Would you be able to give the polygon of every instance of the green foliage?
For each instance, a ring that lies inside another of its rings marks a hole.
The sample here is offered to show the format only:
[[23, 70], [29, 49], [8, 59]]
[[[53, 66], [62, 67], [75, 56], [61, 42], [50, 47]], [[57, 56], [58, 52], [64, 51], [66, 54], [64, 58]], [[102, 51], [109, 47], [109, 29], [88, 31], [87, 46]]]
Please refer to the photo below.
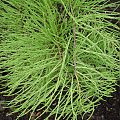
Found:
[[[118, 30], [120, 30], [118, 26], [108, 21], [109, 19], [114, 20], [118, 20], [118, 13], [114, 10], [120, 3], [109, 3], [104, 0], [8, 0], [2, 0], [1, 5], [1, 22], [0, 20], [2, 34], [1, 36], [2, 40], [0, 46], [0, 59], [1, 63], [0, 65], [1, 73], [8, 72], [8, 74], [0, 77], [2, 87], [7, 89], [1, 93], [7, 96], [16, 96], [11, 101], [7, 101], [6, 104], [14, 113], [19, 112], [20, 114], [18, 118], [30, 112], [41, 111], [41, 116], [46, 112], [50, 114], [45, 118], [47, 120], [50, 116], [54, 115], [56, 120], [60, 120], [63, 116], [66, 119], [77, 120], [77, 116], [80, 115], [84, 118], [84, 114], [93, 113], [95, 107], [103, 97], [110, 97], [112, 92], [114, 92], [116, 83], [119, 78], [120, 68], [120, 52], [119, 54], [120, 47]], [[107, 11], [110, 6], [113, 11]], [[32, 112], [30, 118], [32, 117]], [[6, 84], [2, 83], [6, 82]]]

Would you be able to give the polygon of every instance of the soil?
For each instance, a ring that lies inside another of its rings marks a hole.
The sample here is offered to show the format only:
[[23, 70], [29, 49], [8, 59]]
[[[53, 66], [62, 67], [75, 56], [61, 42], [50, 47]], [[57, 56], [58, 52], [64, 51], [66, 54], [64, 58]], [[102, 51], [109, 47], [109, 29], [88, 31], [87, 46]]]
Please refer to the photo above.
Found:
[[[120, 120], [120, 86], [118, 86], [116, 88], [116, 92], [115, 92], [111, 95], [114, 97], [108, 98], [103, 99], [106, 101], [101, 101], [100, 104], [96, 109], [94, 113], [94, 115], [93, 115], [91, 120]], [[119, 84], [120, 85], [120, 81]]]
[[[94, 113], [91, 119], [92, 120], [120, 120], [120, 86], [117, 86], [116, 87], [116, 92], [115, 92], [111, 95], [114, 97], [108, 98], [104, 98], [105, 101], [100, 101], [100, 105], [96, 108]], [[1, 94], [0, 96], [0, 120], [16, 120], [16, 118], [18, 114], [14, 114], [10, 116], [8, 116], [8, 114], [10, 111], [10, 109], [4, 109], [2, 105], [2, 101], [7, 100], [12, 98], [7, 98], [2, 96]], [[29, 114], [28, 114], [23, 117], [18, 120], [28, 120], [29, 118]], [[48, 120], [54, 120], [54, 116], [53, 116]], [[42, 117], [39, 119], [37, 120], [44, 120], [44, 118]], [[81, 120], [81, 118], [78, 118], [78, 120]], [[31, 119], [34, 120], [34, 119], [35, 118]], [[119, 84], [120, 85], [120, 81]]]

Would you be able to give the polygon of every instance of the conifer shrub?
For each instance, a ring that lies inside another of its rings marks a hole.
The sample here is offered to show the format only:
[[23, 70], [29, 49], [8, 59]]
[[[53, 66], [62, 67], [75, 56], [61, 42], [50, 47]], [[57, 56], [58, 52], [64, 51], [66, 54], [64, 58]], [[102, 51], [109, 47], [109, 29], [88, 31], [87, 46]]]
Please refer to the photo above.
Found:
[[[111, 97], [111, 93], [115, 91], [115, 87], [117, 84], [117, 80], [120, 79], [120, 49], [119, 32], [120, 28], [115, 24], [110, 21], [113, 20], [120, 21], [119, 14], [115, 9], [119, 6], [119, 2], [111, 3], [105, 0], [8, 0], [2, 0], [1, 5], [1, 31], [0, 52], [0, 73], [2, 74], [0, 77], [0, 83], [2, 91], [1, 93], [5, 96], [12, 96], [13, 99], [5, 102], [5, 106], [11, 109], [11, 114], [15, 113], [19, 113], [18, 118], [30, 113], [30, 118], [31, 120], [33, 113], [38, 112], [42, 113], [35, 117], [36, 120], [47, 113], [45, 120], [48, 120], [53, 115], [55, 120], [77, 120], [79, 115], [84, 119], [85, 114], [89, 114], [88, 120], [94, 111], [95, 107], [98, 105], [100, 100], [104, 100], [104, 97]], [[111, 7], [111, 10], [107, 9]]]

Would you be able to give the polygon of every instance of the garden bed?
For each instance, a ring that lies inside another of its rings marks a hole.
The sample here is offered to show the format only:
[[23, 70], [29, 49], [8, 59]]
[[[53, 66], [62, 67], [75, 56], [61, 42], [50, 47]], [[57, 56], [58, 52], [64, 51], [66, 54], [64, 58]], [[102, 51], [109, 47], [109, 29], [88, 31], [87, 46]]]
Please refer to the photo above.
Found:
[[[81, 16], [81, 23], [74, 21], [74, 17], [72, 9], [73, 8], [68, 6], [64, 9], [64, 2], [54, 5], [58, 7], [57, 9], [58, 13], [55, 17], [52, 10], [47, 9], [42, 6], [41, 7], [48, 12], [48, 15], [45, 16], [43, 20], [39, 21], [39, 16], [38, 15], [42, 16], [33, 4], [27, 5], [25, 6], [21, 4], [19, 10], [21, 17], [17, 14], [14, 14], [18, 9], [17, 7], [4, 1], [2, 2], [7, 6], [12, 7], [13, 13], [12, 19], [18, 15], [18, 20], [16, 20], [16, 27], [11, 27], [11, 24], [14, 26], [13, 20], [9, 22], [11, 22], [10, 26], [8, 21], [9, 17], [9, 12], [8, 14], [4, 8], [3, 10], [8, 16], [2, 17], [5, 18], [5, 23], [8, 28], [2, 28], [3, 32], [3, 40], [9, 38], [7, 45], [3, 43], [1, 53], [2, 53], [1, 60], [3, 63], [2, 67], [8, 66], [8, 68], [0, 68], [1, 77], [5, 82], [2, 81], [0, 85], [3, 87], [6, 81], [5, 78], [8, 78], [9, 83], [7, 87], [3, 88], [0, 92], [4, 92], [8, 94], [8, 96], [0, 95], [0, 120], [15, 120], [21, 114], [20, 120], [28, 120], [31, 115], [31, 120], [33, 120], [39, 116], [38, 120], [43, 120], [52, 113], [49, 118], [49, 120], [53, 120], [60, 115], [58, 111], [62, 113], [60, 120], [64, 120], [68, 117], [68, 120], [74, 119], [77, 117], [78, 120], [82, 120], [81, 116], [76, 114], [75, 111], [83, 113], [86, 112], [85, 109], [89, 111], [84, 117], [84, 120], [87, 120], [90, 114], [87, 114], [92, 111], [92, 107], [95, 107], [95, 111], [89, 120], [119, 120], [120, 116], [120, 84], [118, 81], [118, 86], [114, 89], [116, 83], [114, 80], [119, 80], [119, 47], [119, 43], [117, 40], [118, 30], [120, 26], [120, 21], [117, 19], [111, 19], [107, 16], [102, 15], [103, 9], [97, 11], [101, 17], [99, 18], [93, 11], [93, 19], [90, 15], [88, 9], [84, 8], [84, 4], [82, 7], [83, 13], [80, 11], [85, 18], [83, 20]], [[38, 105], [33, 98], [29, 99], [29, 96], [32, 95], [30, 92], [33, 89], [33, 97], [37, 100], [42, 98], [43, 102]], [[108, 13], [112, 11], [119, 12], [120, 8], [119, 7], [115, 8], [105, 7], [105, 10], [109, 11]], [[40, 116], [44, 110], [48, 110], [46, 104], [44, 108], [44, 103], [48, 104], [44, 98], [51, 101], [49, 104], [49, 112], [45, 112], [42, 116]], [[76, 99], [80, 100], [83, 109], [80, 110], [75, 107], [77, 104]], [[8, 101], [12, 101], [10, 105], [12, 109], [7, 108], [3, 105], [4, 101]], [[63, 119], [64, 115], [61, 108], [65, 108], [65, 113], [72, 114], [74, 114]], [[48, 84], [48, 88], [44, 87], [44, 83], [46, 85], [43, 81], [39, 82], [36, 76], [41, 78]], [[51, 40], [56, 37], [55, 41], [44, 42], [44, 40], [48, 40], [49, 36]], [[7, 115], [14, 110], [18, 110], [18, 112], [11, 115]], [[18, 97], [16, 93], [20, 93], [19, 91], [23, 91], [22, 98], [18, 95]], [[76, 23], [80, 25], [81, 28], [77, 28], [79, 32], [76, 32]], [[42, 64], [46, 67], [41, 70], [38, 66]], [[48, 61], [50, 57], [50, 59], [55, 56], [54, 62]], [[20, 105], [24, 111], [24, 112], [19, 108], [17, 109], [16, 105]], [[110, 34], [111, 30], [115, 30], [115, 35]], [[34, 51], [38, 52], [40, 51], [41, 56], [35, 54]], [[71, 32], [72, 36], [71, 38], [71, 43], [68, 39]], [[43, 91], [43, 93], [39, 90], [38, 83], [41, 87]], [[80, 44], [83, 39], [82, 48], [80, 48], [78, 44]], [[73, 54], [77, 47], [77, 52], [79, 54], [73, 55]], [[65, 28], [65, 34], [60, 27], [62, 23], [62, 28]], [[77, 70], [80, 74], [79, 78], [80, 82], [78, 81]], [[37, 98], [36, 90], [41, 96]], [[111, 36], [113, 37], [113, 41], [108, 41]], [[22, 115], [28, 110], [31, 109], [26, 115]], [[44, 109], [36, 111], [37, 108], [42, 108], [43, 107]], [[39, 41], [39, 37], [43, 38], [43, 41]], [[27, 70], [29, 69], [31, 70], [29, 76]], [[10, 76], [14, 81], [12, 82], [9, 80]], [[99, 104], [96, 108], [96, 103], [97, 99]], [[47, 82], [46, 75], [50, 77]], [[56, 31], [56, 36], [51, 36]], [[27, 84], [30, 91], [26, 91], [27, 89]], [[58, 61], [63, 61], [59, 64], [57, 64]], [[53, 17], [49, 15], [49, 11], [53, 16]], [[34, 21], [34, 17], [38, 19], [38, 20]], [[57, 84], [57, 89], [53, 87]], [[72, 99], [68, 101], [64, 98]], [[68, 109], [70, 108], [72, 109], [71, 113]], [[27, 103], [29, 106], [26, 110], [26, 108]], [[49, 4], [45, 2], [46, 7]], [[31, 11], [27, 12], [26, 14], [26, 9]], [[51, 23], [50, 19], [53, 18], [52, 23]], [[67, 28], [64, 22], [68, 24]], [[15, 41], [13, 44], [11, 38]], [[30, 40], [30, 45], [29, 43], [26, 39]], [[49, 48], [44, 51], [45, 47]], [[57, 105], [58, 109], [54, 110]], [[30, 9], [30, 5], [34, 8]], [[114, 16], [113, 12], [113, 18], [119, 16]], [[43, 28], [47, 26], [47, 30]], [[50, 49], [53, 53], [49, 53]], [[60, 70], [59, 74], [56, 78], [56, 76]], [[89, 14], [87, 19], [86, 14]], [[32, 18], [31, 15], [36, 15]], [[96, 20], [100, 21], [97, 24]], [[8, 60], [8, 63], [3, 61]], [[53, 69], [53, 74], [50, 73]], [[40, 83], [43, 82], [43, 87]], [[25, 92], [22, 86], [26, 89]], [[18, 2], [14, 4], [19, 5]], [[76, 6], [75, 12], [78, 8]], [[43, 55], [45, 51], [47, 54]], [[35, 60], [33, 56], [37, 57]], [[50, 94], [51, 88], [53, 90]], [[88, 89], [89, 94], [86, 93]], [[32, 116], [31, 114], [32, 109], [33, 111]], [[8, 30], [10, 33], [5, 32]], [[57, 111], [56, 115], [53, 114]], [[42, 5], [37, 3], [36, 5]], [[90, 25], [89, 23], [89, 19], [90, 17]], [[54, 19], [56, 22], [54, 25]], [[44, 34], [38, 34], [41, 32]], [[43, 48], [43, 54], [41, 51]], [[43, 71], [40, 74], [39, 71]], [[60, 80], [62, 82], [56, 82]], [[65, 80], [66, 84], [63, 84]], [[45, 98], [43, 94], [46, 94]], [[84, 99], [88, 99], [85, 102]], [[90, 106], [86, 104], [92, 104]], [[26, 94], [26, 99], [25, 97], [24, 94]], [[62, 42], [58, 40], [63, 40]], [[9, 69], [11, 71], [9, 74]], [[30, 83], [35, 83], [33, 85]], [[105, 89], [105, 84], [107, 86]], [[36, 105], [34, 110], [34, 105]], [[41, 44], [46, 45], [42, 46]], [[8, 11], [10, 10], [6, 8]], [[58, 25], [56, 28], [56, 24]], [[87, 51], [89, 47], [89, 51]], [[67, 76], [65, 72], [68, 74]], [[82, 91], [81, 93], [78, 91]], [[70, 95], [67, 93], [71, 93]], [[98, 4], [101, 5], [102, 3]], [[102, 16], [104, 19], [103, 21]], [[33, 41], [36, 40], [37, 42]], [[97, 46], [96, 48], [95, 43]], [[6, 55], [5, 57], [4, 52]], [[31, 104], [30, 106], [29, 101]]]

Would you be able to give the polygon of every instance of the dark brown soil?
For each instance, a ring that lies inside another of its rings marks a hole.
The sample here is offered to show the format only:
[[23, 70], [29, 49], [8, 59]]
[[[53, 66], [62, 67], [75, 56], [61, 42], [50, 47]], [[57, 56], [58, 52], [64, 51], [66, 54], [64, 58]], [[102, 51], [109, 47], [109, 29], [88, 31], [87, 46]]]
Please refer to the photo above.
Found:
[[[94, 115], [92, 116], [91, 120], [120, 120], [120, 86], [117, 86], [116, 88], [116, 92], [115, 92], [111, 95], [114, 97], [108, 98], [104, 98], [105, 101], [101, 101], [99, 106], [95, 109]], [[6, 97], [3, 97], [1, 94], [0, 99], [0, 120], [16, 120], [17, 114], [16, 114], [9, 116], [8, 117], [8, 113], [11, 111], [8, 109], [4, 109], [2, 105], [2, 101], [6, 100]], [[19, 119], [20, 120], [28, 120], [29, 118], [29, 114]], [[54, 120], [54, 116], [52, 116], [50, 120]], [[39, 118], [41, 119], [37, 119], [40, 120], [44, 120], [44, 118]], [[81, 118], [78, 118], [78, 120], [81, 120]]]
[[116, 92], [115, 92], [111, 95], [114, 97], [109, 98], [105, 98], [105, 101], [101, 101], [99, 106], [97, 107], [91, 120], [120, 120], [120, 86], [117, 86], [116, 88]]

